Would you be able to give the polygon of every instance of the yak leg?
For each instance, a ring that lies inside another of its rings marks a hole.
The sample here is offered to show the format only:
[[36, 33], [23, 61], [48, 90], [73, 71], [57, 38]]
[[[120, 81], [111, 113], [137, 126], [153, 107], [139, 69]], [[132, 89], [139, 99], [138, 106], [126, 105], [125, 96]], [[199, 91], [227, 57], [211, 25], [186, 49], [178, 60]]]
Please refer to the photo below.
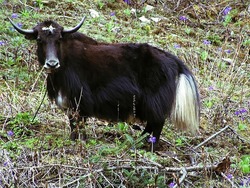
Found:
[[154, 124], [153, 133], [153, 137], [157, 138], [156, 139], [156, 143], [159, 143], [160, 136], [164, 125], [164, 120], [163, 122], [157, 123]]
[[153, 131], [152, 126], [152, 125], [148, 123], [147, 123], [145, 128], [143, 132], [142, 131], [142, 135], [143, 135], [147, 133], [148, 133], [150, 136]]
[[85, 125], [84, 127], [86, 120], [86, 118], [79, 116], [69, 115], [70, 127], [71, 128], [70, 139], [74, 141], [74, 140], [78, 139], [83, 140], [87, 139], [86, 138]]
[[151, 137], [151, 133], [154, 138], [155, 136], [155, 142], [151, 144], [153, 144], [153, 149], [154, 151], [158, 148], [160, 136], [164, 125], [164, 121], [158, 122], [154, 122], [148, 121], [146, 126], [143, 132], [142, 131], [142, 135], [146, 133], [149, 133], [150, 135], [147, 139], [148, 142], [150, 142], [149, 139]]
[[149, 122], [151, 121], [147, 122], [147, 124], [143, 132], [142, 131], [142, 135], [146, 133], [151, 134], [153, 133], [153, 137], [157, 138], [156, 139], [156, 142], [158, 142], [160, 137], [160, 135], [162, 131], [164, 123], [164, 121], [158, 122]]

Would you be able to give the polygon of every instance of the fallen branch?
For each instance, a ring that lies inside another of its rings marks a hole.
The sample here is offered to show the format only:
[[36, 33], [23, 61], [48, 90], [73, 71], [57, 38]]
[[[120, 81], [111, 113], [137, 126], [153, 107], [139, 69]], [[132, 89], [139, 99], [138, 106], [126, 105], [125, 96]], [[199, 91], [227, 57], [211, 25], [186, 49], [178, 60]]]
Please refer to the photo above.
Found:
[[250, 141], [246, 140], [239, 135], [233, 128], [229, 126], [230, 131], [231, 131], [236, 135], [238, 139], [245, 143], [246, 143], [250, 144]]
[[[212, 170], [217, 167], [219, 163], [215, 165], [212, 165], [214, 164], [203, 166], [198, 166], [178, 167], [162, 167], [162, 168], [156, 165], [152, 166], [139, 165], [131, 166], [133, 165], [128, 165], [112, 166], [104, 168], [97, 169], [93, 171], [94, 173], [99, 172], [105, 171], [120, 170], [125, 169], [130, 170], [128, 169], [140, 170], [144, 169], [149, 170], [157, 170], [163, 172], [167, 172], [171, 173], [175, 172], [179, 172], [183, 170], [184, 167], [187, 172], [196, 171], [200, 171], [205, 169], [208, 170]], [[37, 169], [36, 170], [45, 168], [58, 167], [68, 169], [66, 168], [82, 171], [89, 171], [89, 168], [85, 168], [76, 166], [65, 165], [59, 164], [46, 164], [48, 165], [31, 166], [23, 167], [19, 167], [15, 169], [20, 171], [23, 170]], [[5, 170], [9, 167], [0, 167], [0, 170]]]
[[[67, 187], [78, 183], [86, 178], [96, 177], [96, 175], [105, 176], [103, 173], [113, 171], [131, 170], [139, 171], [142, 170], [152, 171], [156, 173], [176, 173], [180, 174], [180, 179], [179, 177], [178, 185], [184, 182], [185, 178], [188, 176], [188, 172], [192, 172], [193, 171], [197, 172], [210, 171], [216, 171], [217, 168], [222, 165], [223, 161], [215, 165], [214, 164], [206, 165], [193, 166], [181, 167], [166, 167], [160, 166], [154, 163], [150, 163], [150, 161], [139, 161], [142, 165], [132, 165], [131, 161], [127, 160], [124, 162], [128, 164], [122, 164], [118, 163], [115, 167], [110, 165], [104, 168], [96, 168], [93, 166], [90, 168], [75, 166], [59, 164], [50, 164], [35, 166], [37, 165], [16, 168], [12, 165], [11, 170], [14, 175], [27, 174], [32, 171], [33, 176], [29, 178], [31, 180], [37, 175], [33, 173], [38, 173], [41, 178], [43, 173], [49, 174], [56, 169], [60, 169], [60, 174], [68, 174], [69, 177], [72, 174], [74, 174], [75, 179], [71, 179], [71, 181], [66, 183], [61, 187]], [[8, 171], [11, 169], [7, 166], [3, 166], [5, 167], [0, 167], [0, 171]], [[224, 172], [223, 168], [219, 170], [217, 170], [219, 173]], [[106, 165], [101, 165], [104, 166]]]
[[228, 125], [226, 126], [219, 131], [215, 133], [205, 140], [193, 148], [192, 149], [196, 150], [198, 148], [204, 145], [211, 140], [223, 132], [227, 129], [231, 127]]
[[179, 187], [186, 177], [187, 176], [187, 172], [185, 168], [184, 167], [180, 168], [183, 169], [181, 171], [182, 175], [178, 181], [178, 184], [175, 184], [173, 188]]
[[211, 140], [223, 132], [228, 129], [234, 133], [237, 137], [237, 138], [243, 142], [248, 143], [250, 143], [250, 142], [246, 140], [239, 136], [235, 130], [228, 125], [226, 126], [219, 131], [215, 133], [205, 140], [193, 148], [191, 149], [195, 150], [200, 147], [204, 145]]

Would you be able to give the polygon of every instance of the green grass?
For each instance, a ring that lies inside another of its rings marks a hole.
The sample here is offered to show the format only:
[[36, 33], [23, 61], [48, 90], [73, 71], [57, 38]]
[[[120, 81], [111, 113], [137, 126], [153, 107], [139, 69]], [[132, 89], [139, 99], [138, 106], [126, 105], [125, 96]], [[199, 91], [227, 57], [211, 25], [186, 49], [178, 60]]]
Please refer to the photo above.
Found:
[[[179, 168], [192, 166], [189, 159], [190, 154], [195, 160], [194, 167], [207, 166], [217, 163], [223, 164], [225, 168], [211, 172], [204, 168], [188, 172], [180, 187], [230, 187], [234, 185], [238, 187], [249, 187], [250, 119], [250, 69], [249, 52], [250, 44], [249, 34], [250, 28], [249, 3], [236, 2], [232, 0], [205, 2], [192, 1], [193, 7], [181, 2], [177, 7], [176, 1], [159, 1], [156, 5], [153, 0], [143, 4], [135, 4], [129, 5], [117, 0], [76, 1], [68, 0], [59, 2], [55, 1], [20, 1], [16, 0], [10, 1], [1, 0], [0, 15], [2, 19], [0, 26], [0, 155], [0, 187], [44, 187], [48, 186], [63, 187], [134, 187], [169, 187], [180, 180], [181, 174]], [[69, 129], [67, 117], [51, 102], [46, 97], [34, 121], [33, 118], [44, 96], [46, 75], [39, 67], [35, 53], [36, 49], [35, 43], [28, 41], [13, 29], [7, 18], [12, 16], [15, 23], [20, 23], [23, 28], [31, 29], [38, 22], [48, 19], [53, 19], [67, 28], [75, 26], [85, 14], [87, 18], [80, 31], [97, 40], [111, 43], [124, 42], [146, 42], [175, 54], [187, 64], [196, 77], [201, 98], [201, 117], [200, 132], [195, 136], [177, 131], [167, 121], [163, 131], [160, 150], [155, 153], [151, 152], [151, 145], [147, 145], [148, 151], [143, 144], [144, 138], [140, 138], [141, 131], [134, 130], [131, 125], [124, 123], [113, 124], [90, 118], [85, 125], [87, 137], [86, 141], [73, 142], [69, 140]], [[227, 125], [231, 125], [229, 129], [209, 141], [201, 147], [192, 149], [211, 135], [217, 132]], [[149, 21], [151, 17], [162, 19], [158, 22], [143, 23], [139, 18], [144, 15]], [[94, 19], [90, 14], [90, 9], [97, 11], [100, 16]], [[226, 16], [224, 12], [228, 6], [232, 8]], [[152, 10], [147, 10], [146, 5], [154, 6]], [[222, 160], [227, 157], [230, 159], [230, 163]], [[185, 16], [187, 20], [181, 20], [179, 16]]]

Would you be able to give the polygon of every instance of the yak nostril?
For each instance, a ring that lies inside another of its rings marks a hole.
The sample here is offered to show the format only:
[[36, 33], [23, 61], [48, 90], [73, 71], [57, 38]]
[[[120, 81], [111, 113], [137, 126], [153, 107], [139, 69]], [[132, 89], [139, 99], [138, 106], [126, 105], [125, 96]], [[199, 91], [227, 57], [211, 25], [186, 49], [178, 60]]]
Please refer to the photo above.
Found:
[[46, 64], [48, 65], [48, 66], [52, 68], [57, 66], [59, 64], [55, 62], [56, 63], [50, 63], [52, 62]]
[[47, 68], [56, 68], [60, 67], [59, 62], [55, 60], [51, 60], [46, 62], [44, 67]]

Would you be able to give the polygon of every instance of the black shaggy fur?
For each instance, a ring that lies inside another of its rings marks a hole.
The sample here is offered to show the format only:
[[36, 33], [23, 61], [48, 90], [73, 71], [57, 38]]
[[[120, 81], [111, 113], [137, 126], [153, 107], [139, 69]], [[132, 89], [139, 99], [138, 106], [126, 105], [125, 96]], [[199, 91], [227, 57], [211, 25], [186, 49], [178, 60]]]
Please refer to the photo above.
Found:
[[[47, 83], [48, 94], [50, 99], [56, 101], [60, 93], [66, 105], [60, 108], [70, 109], [73, 111], [78, 111], [81, 117], [95, 117], [115, 121], [126, 121], [131, 115], [147, 123], [143, 133], [152, 133], [158, 141], [166, 118], [170, 118], [175, 100], [178, 80], [181, 74], [193, 77], [191, 73], [181, 60], [167, 52], [146, 44], [108, 44], [100, 43], [80, 33], [64, 34], [63, 28], [56, 23], [51, 21], [47, 21], [37, 25], [34, 29], [34, 35], [27, 34], [26, 38], [31, 39], [35, 39], [39, 38], [37, 52], [39, 61], [42, 66], [45, 63], [47, 50], [45, 44], [51, 44], [55, 46], [55, 53], [60, 62], [60, 67], [48, 74]], [[71, 124], [72, 131], [71, 138], [76, 139], [78, 135], [72, 119]], [[53, 33], [41, 29], [51, 25], [55, 28]], [[198, 102], [198, 93], [195, 85], [195, 91]]]

